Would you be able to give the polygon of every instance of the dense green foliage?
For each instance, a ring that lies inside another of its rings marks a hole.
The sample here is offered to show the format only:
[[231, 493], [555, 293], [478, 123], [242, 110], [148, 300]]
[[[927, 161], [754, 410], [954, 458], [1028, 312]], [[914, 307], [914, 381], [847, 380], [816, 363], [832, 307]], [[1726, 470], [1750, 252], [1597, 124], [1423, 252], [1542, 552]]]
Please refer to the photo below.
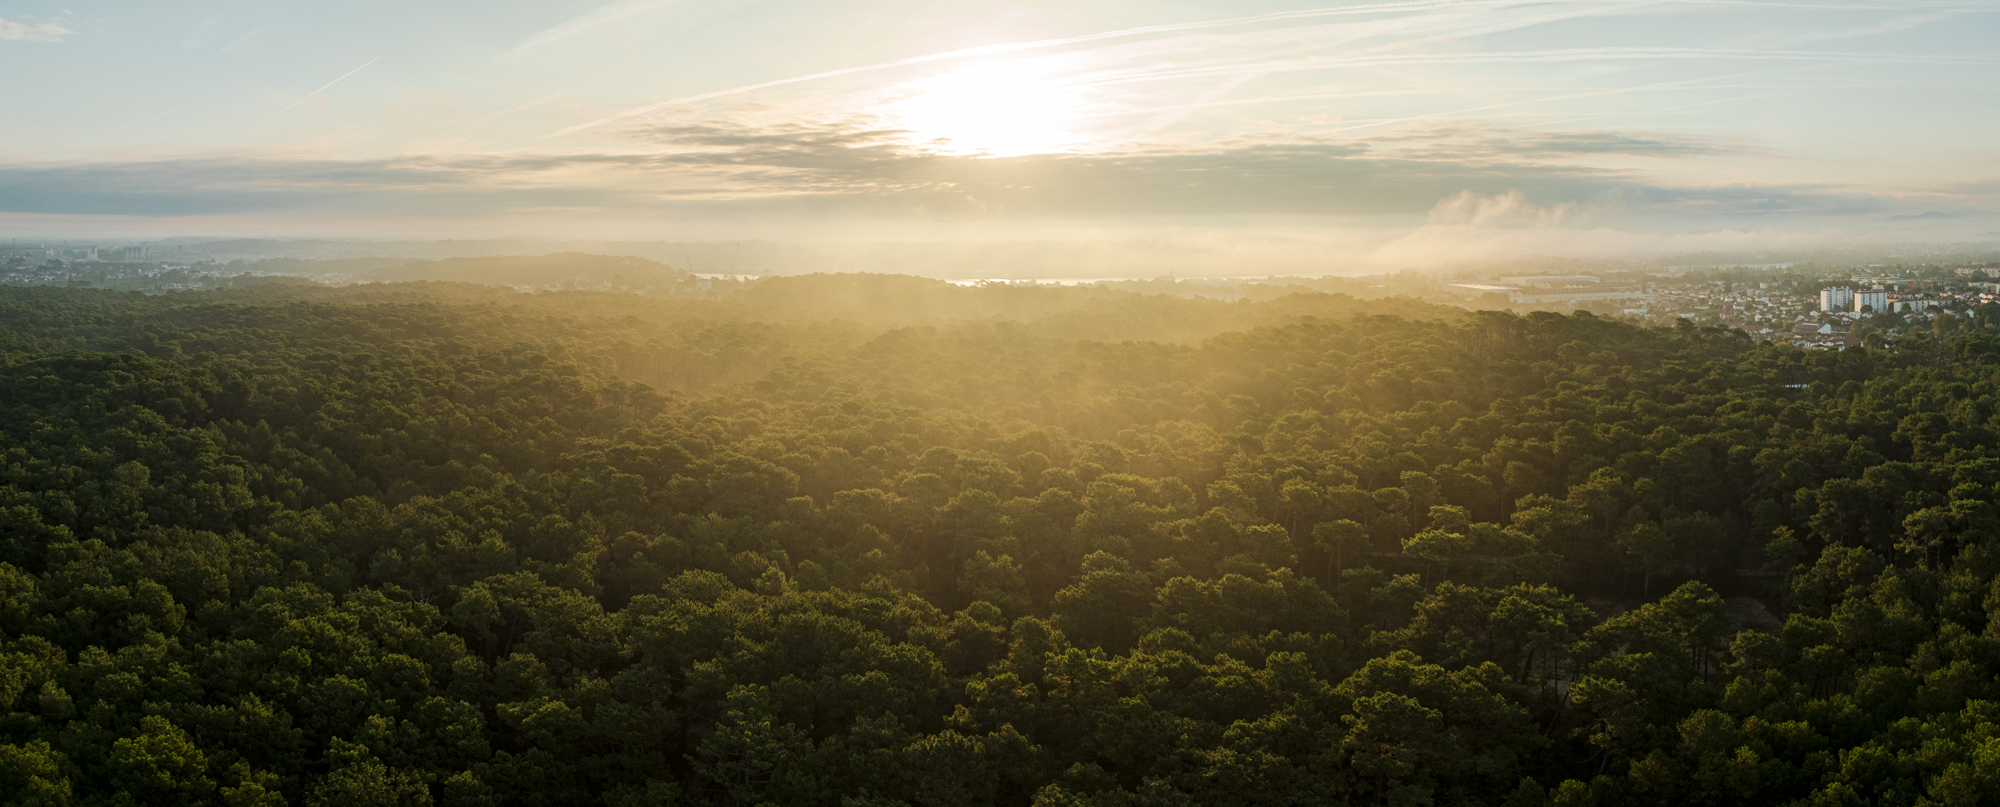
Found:
[[0, 289], [0, 800], [23, 804], [1049, 804], [1993, 804], [2000, 789], [1999, 340], [1974, 333], [1898, 351], [1807, 353], [1708, 328], [1646, 329], [1584, 316], [1474, 314], [1316, 294], [1237, 304], [1082, 289], [956, 288], [908, 279], [820, 277], [766, 281], [712, 301], [414, 284], [325, 289], [280, 286], [152, 297], [77, 289]]

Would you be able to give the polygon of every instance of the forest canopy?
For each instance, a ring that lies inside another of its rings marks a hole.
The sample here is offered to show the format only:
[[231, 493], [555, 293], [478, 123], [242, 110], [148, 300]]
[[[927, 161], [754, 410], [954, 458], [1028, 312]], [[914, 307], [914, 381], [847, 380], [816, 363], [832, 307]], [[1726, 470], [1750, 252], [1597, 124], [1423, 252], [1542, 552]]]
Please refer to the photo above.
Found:
[[[1109, 288], [969, 287], [890, 276], [825, 275], [753, 281], [704, 294], [534, 293], [456, 283], [270, 284], [152, 296], [90, 289], [0, 287], [0, 800], [8, 804], [447, 805], [1252, 805], [1995, 804], [2000, 795], [2000, 337], [1974, 328], [1885, 350], [1804, 351], [1712, 327], [1647, 328], [1594, 316], [1479, 312], [1300, 290], [1234, 302]], [[605, 266], [621, 282], [686, 283], [646, 267]]]

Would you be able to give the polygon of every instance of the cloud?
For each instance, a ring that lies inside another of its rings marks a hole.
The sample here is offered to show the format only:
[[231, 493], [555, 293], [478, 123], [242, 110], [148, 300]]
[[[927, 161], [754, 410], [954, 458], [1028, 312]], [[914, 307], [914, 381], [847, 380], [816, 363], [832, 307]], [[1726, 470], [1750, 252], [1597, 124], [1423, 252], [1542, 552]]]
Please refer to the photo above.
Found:
[[[974, 158], [911, 148], [904, 132], [854, 119], [829, 123], [756, 126], [719, 121], [631, 128], [621, 151], [445, 155], [366, 160], [291, 159], [274, 155], [233, 155], [148, 162], [0, 165], [0, 212], [177, 215], [324, 210], [422, 211], [427, 214], [475, 216], [530, 209], [588, 209], [691, 218], [734, 217], [778, 222], [859, 220], [1030, 222], [1224, 219], [1234, 217], [1362, 217], [1436, 226], [1540, 228], [1619, 219], [1765, 219], [1879, 214], [1892, 208], [1877, 198], [1839, 188], [1798, 186], [1664, 187], [1630, 172], [1561, 163], [1538, 151], [1533, 160], [1489, 158], [1504, 151], [1481, 145], [1480, 159], [1451, 160], [1433, 146], [1419, 159], [1367, 142], [1246, 142], [1212, 148]], [[1645, 139], [1602, 132], [1603, 143], [1642, 143]]]
[[857, 207], [906, 206], [934, 211], [962, 207], [998, 217], [1099, 217], [1163, 215], [1422, 215], [1441, 196], [1473, 183], [1493, 193], [1516, 187], [1569, 195], [1597, 194], [1623, 182], [1613, 174], [1589, 168], [1511, 164], [1472, 165], [1372, 155], [1368, 144], [1311, 142], [1247, 142], [1216, 148], [982, 158], [947, 155], [909, 146], [905, 133], [859, 120], [814, 126], [793, 123], [754, 128], [717, 121], [634, 129], [631, 136], [664, 149], [646, 162], [701, 173], [721, 188], [776, 197], [821, 197], [805, 204]]
[[[888, 72], [887, 81], [943, 63], [999, 58], [1060, 61], [1064, 87], [1092, 93], [1101, 118], [1121, 113], [1143, 118], [1136, 128], [1143, 132], [1150, 121], [1173, 118], [1171, 113], [1218, 106], [1311, 99], [1312, 93], [1289, 93], [1261, 99], [1216, 99], [1127, 109], [1131, 98], [1146, 97], [1154, 88], [1192, 81], [1283, 77], [1314, 72], [1395, 69], [1407, 77], [1412, 69], [1477, 65], [1697, 62], [1727, 64], [1779, 62], [1786, 66], [1630, 87], [1592, 88], [1537, 99], [1496, 92], [1497, 102], [1473, 109], [1356, 124], [1365, 128], [1475, 111], [1650, 91], [1722, 89], [1705, 85], [1738, 76], [1850, 65], [1912, 64], [1992, 66], [2000, 61], [1991, 55], [1921, 52], [1808, 51], [1745, 47], [1621, 46], [1499, 50], [1474, 47], [1482, 37], [1584, 19], [1657, 14], [1678, 4], [1646, 0], [1440, 0], [1339, 7], [1116, 30], [1063, 38], [1007, 42], [827, 70], [696, 93], [599, 116], [552, 133], [561, 136], [637, 117], [690, 108], [715, 100], [810, 82]], [[868, 100], [834, 92], [846, 109], [861, 108]], [[1714, 8], [1770, 5], [1721, 0], [1698, 4]], [[1433, 93], [1405, 80], [1407, 94]], [[1911, 1], [1915, 8], [1956, 8]], [[1361, 19], [1322, 19], [1353, 15]]]
[[[750, 195], [819, 197], [811, 205], [871, 207], [901, 202], [931, 210], [948, 209], [945, 199], [977, 199], [979, 209], [995, 217], [1062, 217], [1297, 215], [1385, 216], [1519, 225], [1531, 219], [1545, 226], [1585, 218], [1771, 219], [1868, 215], [1891, 209], [1884, 199], [1843, 187], [1798, 185], [1661, 186], [1636, 172], [1581, 164], [1563, 157], [1695, 155], [1732, 149], [1697, 139], [1609, 132], [1552, 134], [1488, 127], [1428, 130], [1419, 136], [1348, 141], [1247, 139], [1207, 148], [1158, 148], [1094, 154], [1050, 154], [988, 159], [948, 156], [911, 147], [902, 133], [859, 119], [841, 123], [752, 127], [718, 120], [632, 129], [631, 136], [665, 150], [647, 162], [700, 172], [717, 185]], [[1544, 212], [1529, 214], [1528, 199], [1543, 200]]]
[[664, 220], [741, 220], [781, 227], [833, 221], [985, 223], [1212, 221], [1275, 217], [1346, 217], [1432, 228], [1547, 229], [1612, 225], [1677, 228], [1885, 216], [1924, 202], [1880, 197], [1833, 185], [1664, 185], [1618, 163], [1740, 152], [1727, 141], [1682, 135], [1602, 130], [1552, 133], [1490, 125], [1434, 124], [1348, 140], [1289, 136], [1236, 137], [1200, 147], [1148, 147], [1082, 154], [1047, 154], [992, 158], [952, 155], [927, 148], [888, 121], [861, 115], [758, 122], [754, 108], [687, 121], [628, 125], [599, 150], [553, 149], [342, 160], [248, 153], [135, 162], [0, 164], [0, 212], [160, 216], [363, 211], [469, 217], [535, 210], [580, 211]]
[[501, 57], [508, 58], [519, 56], [526, 52], [587, 31], [649, 13], [683, 5], [685, 0], [623, 0], [599, 8], [536, 33], [524, 39]]
[[219, 49], [224, 52], [233, 52], [253, 47], [263, 43], [270, 30], [269, 26], [262, 26], [246, 31]]
[[1994, 178], [1951, 183], [1940, 188], [1943, 194], [1955, 196], [1984, 197], [2000, 196], [2000, 178]]
[[[771, 88], [857, 74], [870, 73], [941, 62], [1001, 56], [1030, 51], [1045, 50], [1155, 34], [1241, 26], [1326, 16], [1375, 14], [1402, 11], [1427, 11], [1458, 6], [1492, 4], [1488, 3], [1467, 3], [1460, 0], [1415, 0], [1411, 2], [1397, 2], [1279, 12], [1255, 16], [1137, 27], [1069, 37], [999, 43], [823, 71], [723, 89], [631, 108], [563, 129], [554, 135], [563, 135], [674, 107]], [[628, 0], [544, 32], [548, 34], [616, 7], [645, 4], [650, 0]], [[1524, 5], [1501, 1], [1500, 5]]]
[[1431, 224], [1482, 227], [1552, 227], [1575, 214], [1578, 208], [1572, 201], [1548, 207], [1533, 204], [1519, 191], [1484, 196], [1470, 190], [1465, 190], [1442, 200], [1429, 211], [1428, 219]]
[[1786, 47], [1802, 43], [1864, 37], [1900, 31], [1966, 15], [1980, 13], [1983, 9], [1967, 8], [1944, 8], [1927, 13], [1901, 16], [1870, 25], [1829, 30], [1791, 30], [1760, 33], [1738, 38], [1734, 45], [1767, 48]]
[[[773, 88], [848, 76], [1031, 53], [1052, 53], [1067, 64], [1068, 83], [1082, 88], [1215, 77], [1241, 77], [1326, 69], [1476, 62], [1533, 62], [1630, 58], [1713, 58], [1714, 52], [1672, 48], [1582, 49], [1520, 53], [1434, 52], [1434, 44], [1577, 18], [1637, 12], [1658, 4], [1652, 0], [1580, 1], [1520, 0], [1420, 0], [1300, 10], [1260, 15], [1121, 29], [1068, 37], [1000, 43], [838, 68], [705, 92], [626, 109], [559, 130], [550, 136], [565, 135], [636, 117]], [[1363, 20], [1271, 27], [1275, 23], [1349, 16], [1370, 17]]]
[[1740, 153], [1743, 148], [1711, 139], [1682, 135], [1601, 131], [1543, 132], [1507, 127], [1462, 123], [1449, 123], [1426, 126], [1411, 126], [1391, 133], [1362, 138], [1358, 141], [1405, 157], [1458, 160], [1532, 159], [1570, 159], [1601, 156], [1630, 156], [1664, 158], [1704, 157]]
[[55, 23], [46, 23], [30, 24], [0, 19], [0, 40], [55, 43], [61, 42], [64, 36], [76, 33]]
[[[84, 216], [123, 221], [291, 221], [315, 233], [342, 226], [381, 228], [424, 222], [427, 232], [634, 233], [677, 227], [688, 237], [782, 229], [792, 238], [885, 239], [1000, 240], [1082, 232], [1099, 241], [1135, 242], [1134, 233], [1217, 233], [1201, 271], [1329, 271], [1348, 266], [1439, 266], [1540, 254], [1609, 257], [1683, 251], [1809, 246], [1893, 230], [1885, 216], [1912, 204], [1831, 186], [1661, 186], [1629, 173], [1539, 161], [1459, 162], [1398, 157], [1368, 143], [1246, 143], [1225, 148], [980, 159], [911, 149], [900, 132], [857, 121], [753, 127], [713, 121], [632, 129], [629, 152], [460, 154], [348, 161], [247, 153], [140, 162], [0, 165], [0, 221]], [[1141, 266], [1145, 252], [1122, 248], [1090, 258], [1104, 266]], [[994, 268], [1015, 259], [994, 253]]]
[[1485, 194], [1469, 189], [1442, 198], [1431, 208], [1426, 222], [1368, 252], [1367, 260], [1380, 264], [1425, 267], [1476, 264], [1536, 255], [1590, 258], [1626, 258], [1688, 252], [1788, 249], [1869, 242], [1894, 232], [1894, 228], [1870, 228], [1877, 223], [1910, 220], [1932, 222], [1956, 217], [1940, 214], [1874, 218], [1897, 201], [1821, 187], [1732, 186], [1671, 188], [1631, 183], [1585, 199], [1539, 204], [1519, 190]]

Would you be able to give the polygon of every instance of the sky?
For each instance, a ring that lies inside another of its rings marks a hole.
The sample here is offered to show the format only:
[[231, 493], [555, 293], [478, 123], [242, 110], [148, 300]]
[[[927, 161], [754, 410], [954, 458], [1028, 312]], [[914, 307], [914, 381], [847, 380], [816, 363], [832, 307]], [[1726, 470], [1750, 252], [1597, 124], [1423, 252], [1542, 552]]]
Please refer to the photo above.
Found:
[[2000, 4], [1989, 0], [1820, 0], [1252, 2], [621, 0], [614, 2], [54, 2], [0, 1], [0, 237], [227, 235], [350, 237], [489, 237], [878, 242], [1060, 241], [1199, 244], [1208, 249], [1287, 250], [1342, 265], [1429, 265], [1536, 254], [1603, 256], [1684, 251], [1778, 249], [1857, 241], [2000, 240]]

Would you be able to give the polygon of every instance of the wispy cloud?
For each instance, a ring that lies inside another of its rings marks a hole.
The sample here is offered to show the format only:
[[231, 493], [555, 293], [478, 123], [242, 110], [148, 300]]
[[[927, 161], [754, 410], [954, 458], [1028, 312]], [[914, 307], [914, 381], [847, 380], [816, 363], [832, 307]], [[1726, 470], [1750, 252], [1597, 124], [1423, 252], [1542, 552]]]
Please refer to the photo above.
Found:
[[0, 40], [15, 41], [56, 43], [62, 41], [64, 37], [76, 33], [56, 23], [40, 23], [30, 24], [0, 19]]
[[538, 32], [524, 39], [501, 57], [508, 58], [519, 56], [527, 52], [588, 31], [643, 15], [685, 5], [687, 0], [620, 0]]
[[2000, 178], [1984, 179], [1949, 183], [1940, 188], [1939, 192], [1953, 196], [1978, 197], [2000, 197]]
[[210, 41], [207, 35], [220, 23], [229, 17], [227, 13], [212, 16], [192, 29], [180, 44], [184, 47], [193, 48], [206, 46]]
[[312, 92], [300, 97], [270, 117], [275, 118], [289, 111], [307, 99], [317, 95], [337, 84], [341, 81], [359, 72], [383, 58], [379, 56], [346, 73]]
[[1540, 4], [1531, 0], [1418, 0], [1414, 2], [1381, 3], [1294, 11], [1185, 23], [1143, 26], [1076, 36], [992, 44], [818, 72], [706, 92], [633, 108], [560, 130], [554, 134], [560, 136], [660, 110], [782, 86], [942, 62], [992, 57], [1150, 35], [1263, 24], [1321, 17], [1425, 11], [1441, 9], [1505, 7]]
[[[1862, 11], [1942, 8], [1941, 14], [1971, 13], [1965, 3], [1913, 1], [1895, 5], [1865, 3], [1797, 4], [1740, 0], [1638, 0], [1571, 2], [1556, 0], [1415, 0], [1308, 9], [1221, 19], [1135, 27], [1075, 36], [992, 44], [823, 71], [709, 91], [627, 109], [560, 130], [558, 136], [665, 109], [794, 84], [938, 63], [1068, 48], [1109, 41], [1230, 28], [1246, 28], [1334, 17], [1400, 15], [1356, 24], [1300, 26], [1223, 35], [1171, 37], [1127, 49], [1123, 56], [1156, 55], [1182, 50], [1206, 52], [1229, 46], [1250, 47], [1268, 53], [1270, 48], [1288, 44], [1321, 47], [1367, 38], [1385, 36], [1466, 38], [1569, 19], [1649, 12], [1676, 5], [1757, 7]], [[1237, 75], [1267, 72], [1265, 66], [1287, 70], [1425, 63], [1475, 63], [1478, 58], [1407, 55], [1387, 60], [1365, 53], [1311, 62], [1269, 62], [1207, 68], [1222, 72], [1142, 72], [1111, 80], [1140, 81], [1203, 75]], [[636, 14], [672, 0], [626, 0], [531, 37], [523, 46]], [[1620, 58], [1617, 50], [1579, 50], [1497, 56], [1487, 61], [1549, 61]], [[1721, 53], [1691, 49], [1626, 49], [1624, 58], [1713, 58]]]
[[1771, 51], [1710, 48], [1658, 47], [1654, 48], [1588, 48], [1468, 54], [1413, 54], [1364, 57], [1303, 59], [1203, 68], [1136, 73], [1096, 82], [1106, 84], [1254, 73], [1345, 68], [1423, 65], [1523, 64], [1588, 61], [1702, 60], [1707, 61], [1802, 61], [1855, 64], [1911, 64], [2000, 66], [2000, 57], [1856, 52]]
[[[1462, 82], [1421, 84], [1381, 81], [1382, 74], [1420, 70], [1460, 70], [1473, 66], [1694, 63], [1737, 66], [1734, 72], [1637, 85], [1579, 88], [1574, 92], [1522, 97], [1531, 87], [1495, 88], [1491, 104], [1351, 124], [1363, 129], [1475, 114], [1483, 111], [1642, 92], [1693, 89], [1764, 71], [1742, 72], [1744, 65], [1779, 62], [1788, 69], [1878, 65], [2000, 66], [2000, 58], [1988, 53], [1791, 50], [1782, 45], [1887, 32], [1977, 11], [1961, 2], [1787, 4], [1746, 0], [1424, 0], [1417, 2], [1378, 3], [1129, 28], [1070, 37], [1000, 43], [829, 70], [718, 89], [616, 111], [555, 131], [551, 138], [664, 113], [707, 108], [710, 103], [759, 92], [768, 107], [818, 103], [822, 109], [865, 110], [899, 104], [899, 93], [924, 82], [905, 73], [956, 69], [941, 63], [1004, 59], [1053, 77], [1049, 91], [1089, 95], [1087, 117], [1099, 121], [1095, 147], [1115, 151], [1132, 139], [1146, 137], [1205, 109], [1353, 98], [1464, 93], [1474, 88]], [[1593, 18], [1704, 12], [1716, 9], [1784, 10], [1833, 9], [1845, 12], [1904, 11], [1892, 20], [1858, 28], [1804, 32], [1766, 46], [1634, 45], [1530, 49], [1479, 47], [1480, 37]], [[1336, 74], [1341, 80], [1301, 79], [1325, 88], [1301, 92], [1295, 80], [1282, 92], [1229, 98], [1251, 82], [1313, 72]], [[837, 79], [851, 84], [831, 91], [768, 100], [768, 90]], [[857, 89], [851, 77], [891, 73]], [[1371, 75], [1357, 88], [1356, 75]]]
[[1465, 161], [1574, 159], [1595, 156], [1629, 156], [1663, 158], [1703, 157], [1744, 152], [1742, 145], [1682, 134], [1599, 131], [1546, 132], [1461, 122], [1415, 128], [1358, 140], [1380, 151], [1408, 158]]
[[271, 29], [267, 26], [261, 26], [244, 32], [231, 41], [220, 48], [223, 52], [233, 52], [261, 44]]
[[1807, 30], [1761, 33], [1744, 37], [1726, 44], [1737, 47], [1757, 47], [1766, 48], [1787, 47], [1802, 43], [1866, 37], [1895, 32], [1978, 13], [1982, 9], [1964, 8], [1935, 9], [1927, 13], [1902, 15], [1870, 25], [1822, 30]]
[[475, 123], [485, 123], [502, 116], [532, 109], [551, 103], [561, 98], [569, 92], [569, 88], [565, 87], [551, 94], [518, 106], [497, 110], [477, 119]]

